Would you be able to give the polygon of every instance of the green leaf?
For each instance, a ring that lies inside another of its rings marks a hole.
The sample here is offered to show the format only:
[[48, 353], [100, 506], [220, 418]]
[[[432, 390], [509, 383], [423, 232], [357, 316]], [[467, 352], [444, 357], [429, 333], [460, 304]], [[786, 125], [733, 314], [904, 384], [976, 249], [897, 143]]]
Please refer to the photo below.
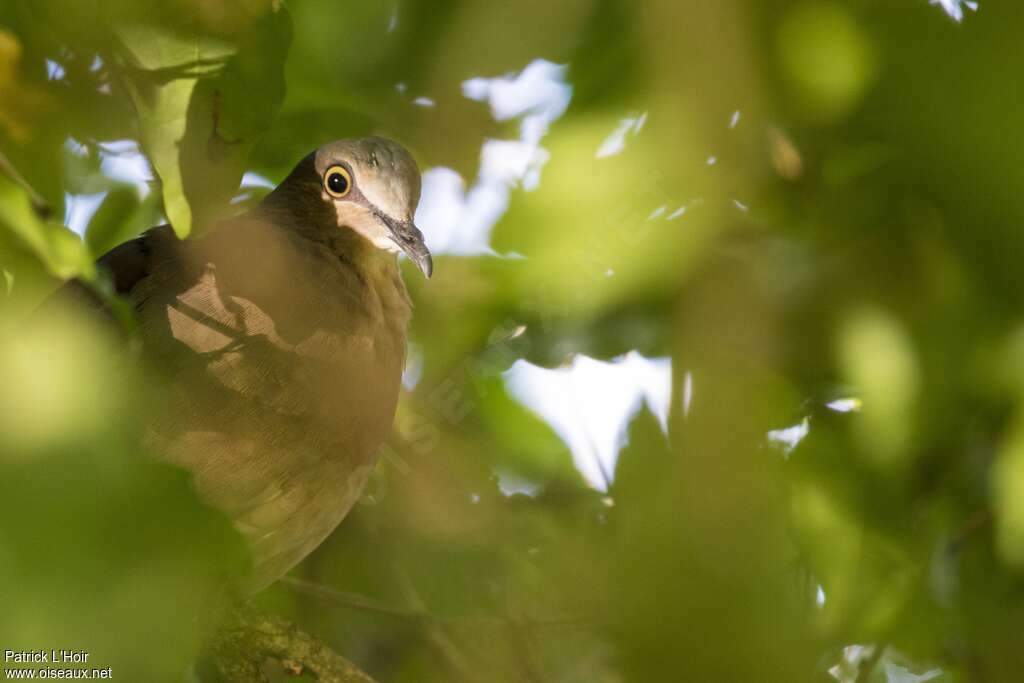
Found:
[[179, 238], [206, 228], [222, 214], [239, 185], [250, 151], [262, 133], [270, 126], [284, 96], [283, 66], [290, 39], [290, 21], [286, 12], [268, 2], [257, 14], [240, 13], [240, 26], [229, 35], [211, 35], [195, 21], [170, 27], [147, 23], [127, 23], [117, 28], [121, 60], [120, 69], [137, 110], [143, 147], [162, 183], [163, 208]]
[[32, 643], [68, 643], [90, 652], [90, 666], [109, 667], [124, 680], [176, 681], [196, 658], [204, 632], [203, 617], [224, 591], [224, 579], [242, 574], [247, 566], [243, 542], [223, 516], [197, 500], [187, 472], [149, 458], [138, 444], [143, 427], [152, 421], [150, 389], [157, 384], [124, 360], [124, 352], [98, 320], [53, 309], [29, 325], [0, 328], [0, 441], [0, 515], [20, 521], [3, 529], [0, 545], [0, 598], [4, 606], [0, 640], [30, 648]]
[[993, 501], [996, 514], [996, 543], [1002, 559], [1017, 570], [1024, 568], [1024, 421], [1019, 414], [1000, 450], [999, 456], [992, 470], [992, 489]]
[[31, 249], [41, 256], [49, 253], [44, 222], [39, 217], [33, 208], [29, 198], [25, 192], [15, 184], [4, 177], [0, 176], [0, 227], [16, 236]]
[[78, 237], [64, 226], [46, 222], [38, 215], [25, 191], [4, 177], [0, 177], [0, 230], [11, 235], [37, 257], [50, 273], [64, 279], [75, 277], [91, 278], [95, 272], [91, 257]]
[[497, 465], [520, 475], [545, 483], [556, 478], [572, 481], [579, 481], [579, 476], [573, 467], [567, 446], [546, 422], [510, 397], [500, 376], [477, 380], [476, 390], [479, 400], [479, 415], [486, 432], [495, 445], [494, 452], [488, 454], [495, 460]]
[[158, 197], [153, 193], [140, 202], [134, 187], [121, 186], [110, 192], [92, 218], [86, 230], [85, 237], [90, 253], [95, 257], [100, 256], [116, 246], [136, 236], [155, 225], [160, 216]]

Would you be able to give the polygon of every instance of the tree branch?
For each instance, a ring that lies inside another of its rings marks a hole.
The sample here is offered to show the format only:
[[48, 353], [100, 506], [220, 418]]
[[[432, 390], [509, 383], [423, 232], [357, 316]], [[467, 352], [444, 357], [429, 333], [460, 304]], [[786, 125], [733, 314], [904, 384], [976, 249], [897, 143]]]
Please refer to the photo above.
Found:
[[309, 671], [322, 683], [376, 683], [373, 679], [353, 664], [336, 653], [324, 643], [283, 618], [260, 614], [246, 608], [237, 608], [217, 635], [213, 648], [218, 670], [229, 683], [262, 683], [268, 680], [259, 666], [268, 657], [280, 661], [285, 668], [296, 674]]

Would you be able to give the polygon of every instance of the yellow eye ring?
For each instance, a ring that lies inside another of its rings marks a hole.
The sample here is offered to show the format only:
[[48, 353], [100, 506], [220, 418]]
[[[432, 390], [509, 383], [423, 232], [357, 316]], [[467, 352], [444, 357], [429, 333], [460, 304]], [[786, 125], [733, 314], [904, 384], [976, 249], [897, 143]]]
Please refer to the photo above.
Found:
[[351, 174], [345, 167], [338, 165], [334, 165], [327, 169], [323, 176], [325, 189], [332, 197], [341, 198], [345, 196], [351, 191], [352, 183]]

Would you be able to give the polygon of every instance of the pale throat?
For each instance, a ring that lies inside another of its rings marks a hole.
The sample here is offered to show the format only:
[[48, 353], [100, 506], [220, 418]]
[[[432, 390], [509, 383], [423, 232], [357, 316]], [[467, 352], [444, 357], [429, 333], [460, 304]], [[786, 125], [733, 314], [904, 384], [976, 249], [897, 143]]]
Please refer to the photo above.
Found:
[[369, 242], [375, 248], [361, 250], [362, 254], [352, 255], [370, 284], [368, 290], [379, 303], [379, 319], [402, 340], [400, 344], [404, 347], [404, 337], [406, 326], [411, 315], [411, 305], [406, 288], [398, 270], [397, 254], [402, 250], [390, 237], [387, 229], [368, 207], [349, 203], [335, 202], [339, 230], [351, 229]]
[[360, 205], [342, 202], [335, 202], [335, 208], [339, 227], [351, 229], [363, 237], [378, 249], [395, 255], [401, 251], [400, 247], [391, 237], [390, 232], [373, 213], [369, 208]]

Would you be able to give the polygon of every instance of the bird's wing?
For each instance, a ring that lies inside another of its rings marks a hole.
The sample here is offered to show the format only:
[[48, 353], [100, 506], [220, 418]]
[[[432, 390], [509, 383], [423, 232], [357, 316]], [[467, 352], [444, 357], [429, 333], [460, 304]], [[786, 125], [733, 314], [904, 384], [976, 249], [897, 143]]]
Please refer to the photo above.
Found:
[[158, 248], [174, 239], [173, 232], [168, 224], [152, 229], [135, 238], [116, 247], [100, 258], [98, 264], [109, 271], [113, 279], [115, 291], [120, 294], [127, 294], [144, 278], [151, 272], [152, 265], [150, 258]]
[[[152, 229], [112, 249], [97, 260], [97, 265], [110, 276], [114, 292], [120, 295], [129, 295], [136, 286], [151, 274], [156, 259], [164, 252], [172, 251], [177, 240], [170, 226], [164, 225]], [[56, 307], [73, 308], [77, 310], [89, 310], [110, 317], [109, 303], [93, 288], [76, 279], [64, 283], [44, 304], [43, 311], [50, 310]]]

